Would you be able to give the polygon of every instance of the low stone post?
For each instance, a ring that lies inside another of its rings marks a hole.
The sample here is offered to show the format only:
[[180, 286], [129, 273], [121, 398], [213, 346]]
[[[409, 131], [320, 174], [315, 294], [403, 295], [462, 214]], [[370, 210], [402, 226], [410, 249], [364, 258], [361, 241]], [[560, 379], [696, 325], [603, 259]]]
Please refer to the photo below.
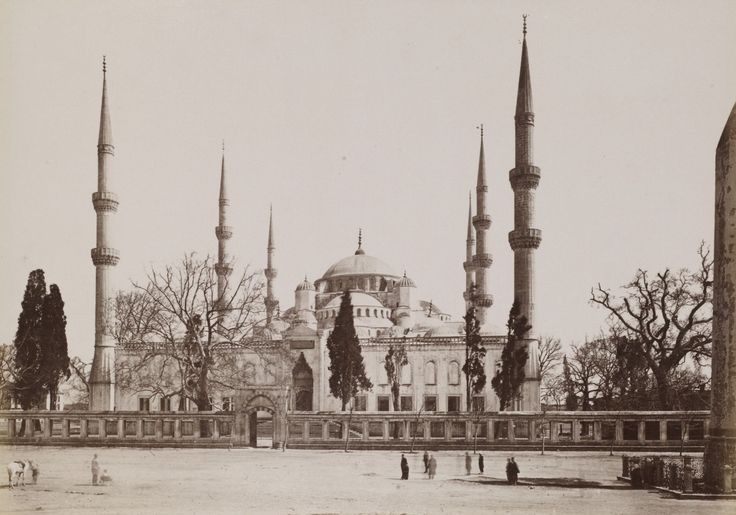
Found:
[[667, 420], [660, 420], [659, 422], [659, 426], [660, 440], [663, 441], [667, 441]]
[[46, 440], [51, 439], [53, 419], [47, 417], [41, 420], [43, 420], [43, 438]]
[[69, 419], [65, 418], [61, 420], [61, 437], [65, 439], [70, 437], [69, 436], [69, 426], [70, 422]]
[[125, 419], [121, 418], [117, 421], [117, 437], [123, 439], [121, 438], [125, 438], [125, 427], [124, 420]]
[[12, 439], [16, 437], [17, 436], [16, 427], [16, 419], [14, 418], [9, 418], [11, 419], [7, 419], [8, 429], [8, 436]]
[[88, 421], [86, 418], [82, 418], [81, 420], [80, 418], [80, 438], [82, 439], [86, 439], [88, 435]]
[[685, 456], [683, 461], [684, 465], [683, 470], [683, 493], [692, 493], [693, 489], [693, 482], [691, 461], [692, 461], [691, 457]]
[[622, 477], [629, 477], [630, 473], [629, 468], [629, 459], [628, 455], [624, 454], [623, 456], [622, 454]]
[[107, 435], [107, 423], [106, 419], [98, 419], [98, 430], [99, 438], [101, 439], [105, 439]]
[[733, 490], [732, 486], [733, 476], [733, 468], [729, 465], [725, 465], [723, 469], [723, 482], [722, 489], [723, 493], [728, 494], [732, 493]]

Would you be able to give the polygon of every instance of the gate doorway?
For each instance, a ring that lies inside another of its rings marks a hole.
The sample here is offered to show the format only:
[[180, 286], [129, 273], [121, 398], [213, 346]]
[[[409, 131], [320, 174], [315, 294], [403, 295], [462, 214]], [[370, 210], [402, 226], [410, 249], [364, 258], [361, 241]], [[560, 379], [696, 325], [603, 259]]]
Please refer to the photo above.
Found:
[[269, 448], [273, 447], [275, 426], [273, 414], [270, 411], [259, 409], [248, 414], [249, 441], [248, 445], [251, 447], [260, 447]]

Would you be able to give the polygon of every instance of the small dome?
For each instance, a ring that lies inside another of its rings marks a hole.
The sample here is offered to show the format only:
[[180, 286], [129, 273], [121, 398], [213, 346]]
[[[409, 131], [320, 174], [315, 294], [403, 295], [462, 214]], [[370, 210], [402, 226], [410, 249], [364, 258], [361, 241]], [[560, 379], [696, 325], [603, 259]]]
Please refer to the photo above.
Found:
[[297, 286], [295, 291], [311, 291], [315, 289], [313, 285], [308, 280], [306, 276], [305, 276], [304, 280], [300, 283]]
[[426, 337], [454, 337], [459, 336], [459, 334], [456, 327], [454, 327], [447, 325], [443, 325], [436, 327], [432, 328], [423, 335]]
[[397, 284], [399, 288], [400, 287], [416, 287], [415, 283], [411, 279], [407, 277], [406, 272], [404, 272], [404, 274]]

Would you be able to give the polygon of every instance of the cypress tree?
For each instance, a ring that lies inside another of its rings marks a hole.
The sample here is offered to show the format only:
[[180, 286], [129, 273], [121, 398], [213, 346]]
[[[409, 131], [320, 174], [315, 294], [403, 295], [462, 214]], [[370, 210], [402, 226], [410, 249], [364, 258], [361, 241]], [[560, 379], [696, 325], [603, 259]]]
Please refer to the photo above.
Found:
[[330, 363], [329, 370], [331, 374], [329, 380], [330, 393], [341, 401], [343, 412], [347, 404], [360, 390], [368, 390], [372, 388], [372, 382], [366, 377], [364, 364], [358, 337], [354, 328], [353, 313], [353, 308], [350, 297], [350, 293], [346, 290], [342, 296], [340, 308], [336, 318], [334, 328], [327, 341], [327, 346]]
[[43, 301], [46, 294], [46, 284], [43, 270], [37, 269], [30, 273], [21, 305], [22, 309], [18, 319], [18, 326], [14, 342], [16, 353], [14, 367], [15, 382], [13, 386], [13, 393], [14, 397], [24, 410], [37, 407], [42, 403], [46, 392], [41, 375], [42, 357], [42, 347], [40, 331]]
[[43, 300], [40, 327], [41, 355], [41, 363], [40, 372], [43, 383], [50, 396], [50, 409], [55, 409], [59, 383], [62, 377], [69, 378], [70, 372], [66, 333], [66, 317], [64, 313], [64, 305], [59, 288], [56, 284], [51, 284], [48, 293]]
[[501, 358], [502, 366], [491, 381], [492, 386], [498, 397], [501, 411], [509, 407], [514, 399], [518, 398], [525, 377], [524, 370], [528, 355], [526, 348], [520, 344], [524, 336], [531, 328], [526, 317], [520, 314], [520, 304], [515, 300], [510, 311], [507, 326], [507, 341], [503, 349]]
[[475, 313], [475, 307], [471, 307], [464, 316], [465, 324], [465, 336], [466, 358], [462, 369], [466, 377], [466, 411], [472, 411], [472, 398], [473, 394], [480, 393], [486, 385], [485, 362], [486, 349], [482, 344], [482, 339], [480, 335], [480, 325]]

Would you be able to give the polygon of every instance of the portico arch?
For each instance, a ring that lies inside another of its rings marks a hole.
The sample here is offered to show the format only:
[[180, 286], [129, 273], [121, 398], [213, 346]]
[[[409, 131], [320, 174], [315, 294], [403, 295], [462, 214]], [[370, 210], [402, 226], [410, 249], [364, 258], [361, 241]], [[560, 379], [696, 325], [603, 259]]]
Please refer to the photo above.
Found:
[[280, 441], [279, 437], [281, 422], [278, 416], [278, 412], [275, 401], [267, 394], [259, 393], [248, 400], [244, 408], [241, 412], [245, 422], [242, 432], [243, 440], [251, 447], [259, 447], [259, 439], [262, 446], [276, 446]]

